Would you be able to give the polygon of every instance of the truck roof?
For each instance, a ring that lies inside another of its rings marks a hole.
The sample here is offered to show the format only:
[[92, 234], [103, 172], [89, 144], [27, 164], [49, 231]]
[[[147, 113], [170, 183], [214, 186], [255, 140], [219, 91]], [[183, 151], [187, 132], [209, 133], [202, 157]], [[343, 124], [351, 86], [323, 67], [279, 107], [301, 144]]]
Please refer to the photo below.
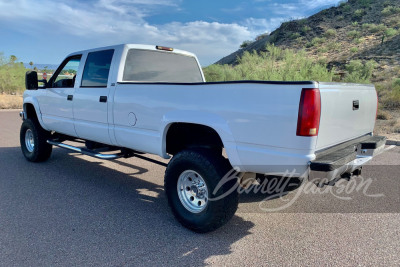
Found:
[[[164, 51], [156, 48], [160, 46], [155, 45], [135, 44], [118, 44], [116, 45], [109, 46], [103, 47], [101, 47], [74, 52], [68, 55], [68, 57], [73, 55], [85, 53], [97, 51], [111, 49], [123, 49], [121, 50], [128, 49], [140, 49], [145, 50]], [[187, 51], [182, 50], [173, 48], [173, 50], [172, 51], [168, 51], [168, 53], [175, 53], [184, 55], [189, 56], [196, 57], [196, 55]]]

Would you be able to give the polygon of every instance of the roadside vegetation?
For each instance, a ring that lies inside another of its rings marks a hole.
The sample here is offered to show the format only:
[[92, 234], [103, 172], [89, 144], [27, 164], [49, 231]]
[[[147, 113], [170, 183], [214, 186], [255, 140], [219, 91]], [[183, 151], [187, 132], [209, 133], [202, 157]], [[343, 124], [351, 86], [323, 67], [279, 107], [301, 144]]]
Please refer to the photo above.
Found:
[[22, 63], [17, 61], [17, 56], [11, 55], [7, 60], [1, 52], [0, 54], [0, 94], [14, 95], [18, 94], [22, 94], [25, 86], [25, 80], [24, 82], [25, 73], [27, 70]]
[[309, 58], [305, 50], [298, 51], [291, 49], [284, 49], [268, 44], [264, 52], [246, 52], [238, 60], [238, 65], [222, 65], [214, 64], [203, 69], [207, 81], [257, 80], [288, 81], [298, 81], [311, 80], [327, 82], [338, 81], [357, 83], [369, 83], [373, 72], [377, 63], [371, 60], [364, 63], [359, 60], [350, 61], [346, 66], [347, 75], [343, 78], [334, 74], [337, 72], [333, 67], [330, 71], [327, 67], [326, 59], [322, 58], [316, 59]]

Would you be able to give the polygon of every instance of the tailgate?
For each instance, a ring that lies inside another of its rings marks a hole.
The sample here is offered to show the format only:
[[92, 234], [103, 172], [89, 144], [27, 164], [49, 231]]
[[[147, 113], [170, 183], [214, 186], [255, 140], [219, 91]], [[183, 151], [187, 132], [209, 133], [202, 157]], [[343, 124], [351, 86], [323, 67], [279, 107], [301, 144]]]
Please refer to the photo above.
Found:
[[331, 83], [320, 83], [319, 86], [321, 97], [321, 112], [319, 132], [316, 146], [316, 150], [324, 149], [350, 140], [372, 132], [374, 128], [377, 108], [377, 97], [375, 89], [373, 85], [355, 84]]

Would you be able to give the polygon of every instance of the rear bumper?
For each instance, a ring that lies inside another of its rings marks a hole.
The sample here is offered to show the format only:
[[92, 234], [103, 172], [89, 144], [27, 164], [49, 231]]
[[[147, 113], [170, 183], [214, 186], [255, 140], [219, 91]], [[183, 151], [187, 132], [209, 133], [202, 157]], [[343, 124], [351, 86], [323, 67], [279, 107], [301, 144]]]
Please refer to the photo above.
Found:
[[386, 141], [386, 137], [380, 136], [364, 136], [351, 141], [350, 141], [316, 153], [316, 159], [310, 162], [309, 171], [309, 179], [314, 182], [320, 183], [321, 182], [326, 182], [346, 174], [352, 174], [361, 169], [362, 166], [384, 150]]

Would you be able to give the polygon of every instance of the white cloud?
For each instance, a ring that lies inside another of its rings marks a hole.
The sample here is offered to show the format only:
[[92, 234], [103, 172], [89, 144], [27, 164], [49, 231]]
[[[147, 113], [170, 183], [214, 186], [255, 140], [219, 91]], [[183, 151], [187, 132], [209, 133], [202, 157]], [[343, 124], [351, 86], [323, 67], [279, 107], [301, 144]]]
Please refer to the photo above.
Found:
[[331, 6], [335, 5], [339, 3], [339, 0], [311, 0], [313, 1], [307, 0], [299, 0], [300, 6], [306, 7], [308, 9], [314, 9], [320, 7], [326, 7], [331, 5]]
[[[57, 35], [67, 35], [80, 42], [97, 46], [110, 45], [120, 43], [141, 43], [167, 45], [197, 53], [202, 64], [207, 65], [236, 50], [243, 40], [253, 39], [259, 32], [266, 32], [262, 28], [267, 27], [268, 23], [261, 20], [250, 19], [242, 25], [235, 23], [224, 24], [216, 22], [194, 21], [185, 23], [175, 22], [159, 25], [150, 25], [146, 20], [146, 16], [152, 14], [154, 7], [168, 7], [179, 8], [176, 3], [168, 0], [100, 0], [91, 4], [71, 1], [62, 3], [56, 3], [50, 0], [44, 0], [39, 4], [32, 5], [23, 0], [18, 0], [11, 2], [0, 1], [0, 23], [7, 22], [14, 29], [29, 35], [42, 34], [45, 28], [47, 37], [54, 41]], [[59, 46], [64, 45], [60, 42]]]
[[[153, 25], [147, 22], [147, 17], [156, 15], [168, 9], [179, 10], [179, 6], [182, 0], [97, 0], [89, 2], [74, 0], [59, 2], [48, 0], [43, 0], [39, 3], [23, 0], [16, 0], [12, 1], [0, 0], [0, 23], [7, 26], [13, 31], [21, 32], [27, 36], [44, 36], [43, 40], [47, 40], [47, 46], [52, 45], [63, 51], [69, 49], [70, 44], [75, 48], [83, 49], [92, 47], [110, 45], [120, 43], [132, 43], [157, 44], [171, 46], [196, 53], [202, 63], [206, 65], [214, 62], [230, 53], [235, 51], [244, 40], [252, 40], [259, 34], [274, 30], [281, 22], [290, 17], [296, 17], [303, 16], [306, 11], [316, 7], [335, 4], [339, 0], [319, 0], [313, 1], [299, 0], [298, 4], [275, 4], [270, 0], [264, 8], [271, 8], [270, 12], [276, 16], [270, 19], [248, 18], [238, 23], [224, 23], [200, 21], [183, 22], [172, 22], [159, 25]], [[68, 43], [62, 43], [61, 39], [67, 39]]]

